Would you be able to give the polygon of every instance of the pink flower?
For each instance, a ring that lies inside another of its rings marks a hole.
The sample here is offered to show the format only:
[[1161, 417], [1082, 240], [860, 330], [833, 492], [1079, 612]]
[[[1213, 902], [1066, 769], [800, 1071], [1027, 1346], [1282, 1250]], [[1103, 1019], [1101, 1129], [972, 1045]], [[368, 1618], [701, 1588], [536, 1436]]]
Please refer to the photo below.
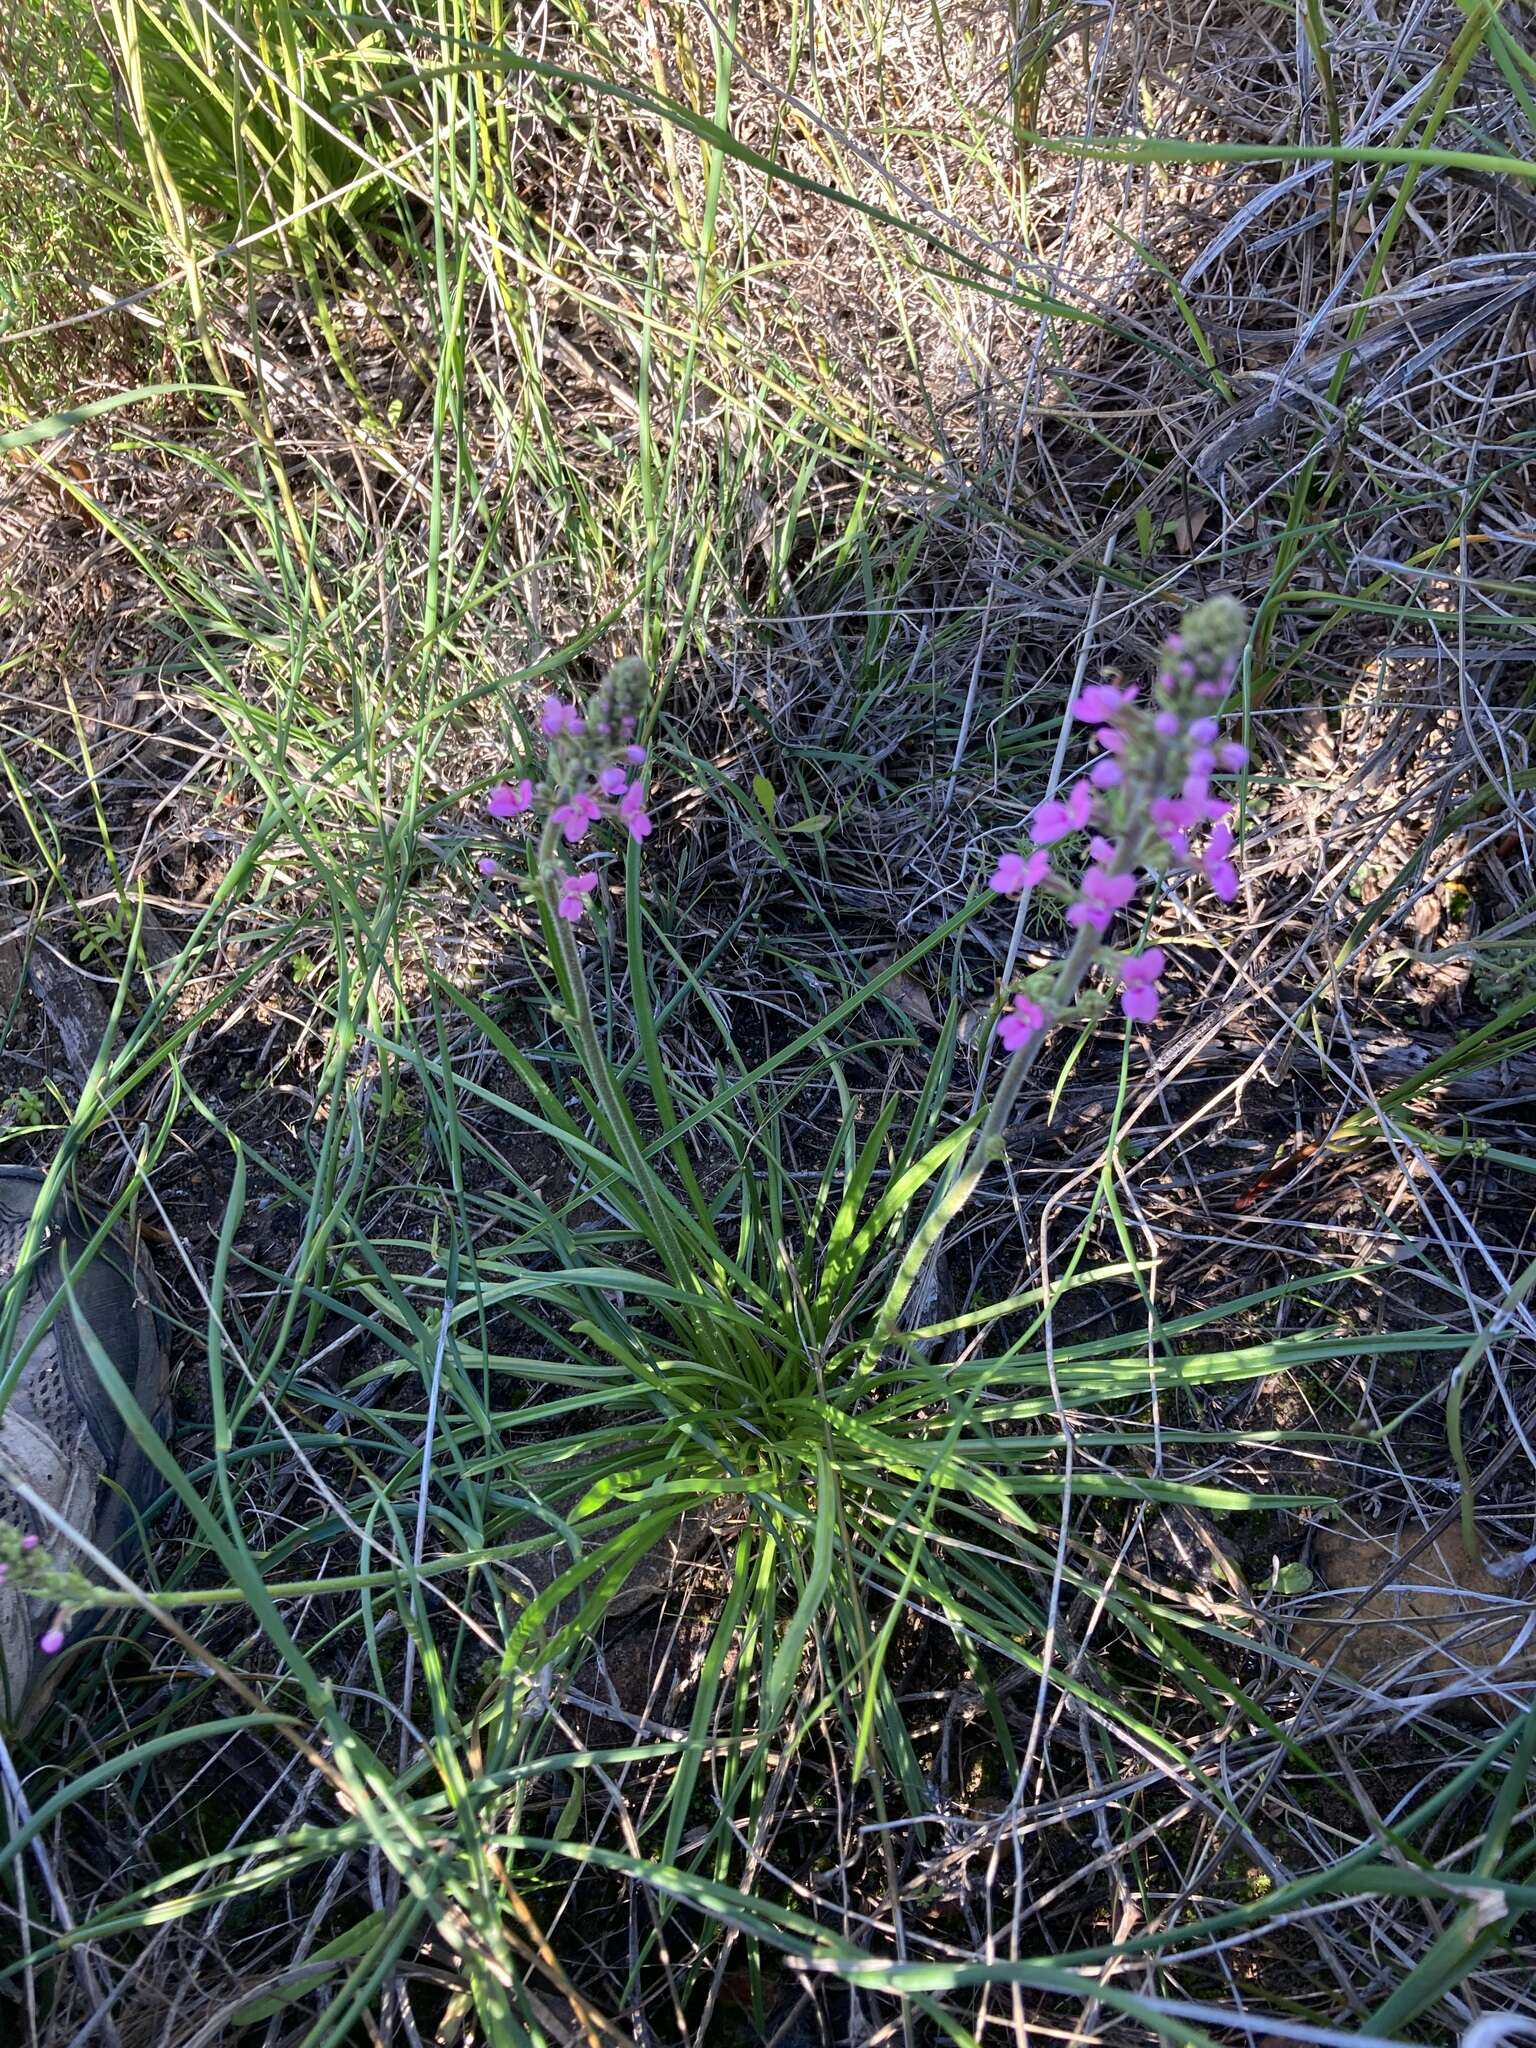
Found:
[[1158, 736], [1164, 738], [1176, 738], [1180, 731], [1180, 722], [1176, 713], [1170, 710], [1165, 710], [1156, 714], [1153, 720], [1153, 728]]
[[1117, 786], [1124, 780], [1124, 772], [1118, 762], [1111, 757], [1106, 757], [1096, 762], [1090, 771], [1089, 780], [1097, 788], [1105, 789]]
[[[625, 758], [632, 766], [641, 766], [645, 764], [647, 757], [646, 749], [640, 745], [631, 744], [625, 748]], [[623, 723], [627, 729], [633, 731], [634, 719], [625, 719]]]
[[494, 858], [487, 856], [479, 859], [476, 864], [478, 872], [485, 877], [492, 877], [497, 875], [500, 871], [498, 863]]
[[1188, 728], [1188, 736], [1193, 743], [1202, 747], [1212, 745], [1218, 737], [1220, 728], [1217, 720], [1211, 717], [1203, 716], [1192, 721]]
[[1234, 774], [1241, 773], [1247, 765], [1249, 758], [1247, 748], [1236, 742], [1227, 742], [1218, 749], [1218, 757], [1223, 768], [1228, 772]]
[[1158, 982], [1165, 969], [1165, 956], [1160, 948], [1150, 947], [1140, 954], [1126, 959], [1120, 969], [1122, 1011], [1130, 1021], [1151, 1022], [1157, 1017], [1159, 1009]]
[[46, 1655], [55, 1655], [64, 1648], [65, 1634], [61, 1628], [55, 1626], [50, 1628], [39, 1638], [39, 1648]]
[[1234, 901], [1240, 884], [1237, 871], [1230, 857], [1235, 847], [1234, 835], [1225, 822], [1217, 821], [1214, 825], [1199, 862], [1200, 870], [1218, 900], [1227, 903]]
[[22, 1537], [20, 1547], [25, 1552], [29, 1552], [37, 1548], [39, 1544], [39, 1539], [35, 1533], [29, 1532]]
[[1163, 797], [1153, 799], [1148, 807], [1151, 820], [1166, 834], [1175, 832], [1184, 833], [1207, 821], [1204, 803], [1185, 794], [1177, 798]]
[[1031, 837], [1036, 846], [1047, 846], [1087, 826], [1092, 816], [1094, 792], [1090, 782], [1080, 781], [1069, 791], [1065, 800], [1047, 800], [1037, 807], [1032, 820]]
[[1127, 743], [1125, 735], [1113, 726], [1104, 726], [1094, 733], [1094, 740], [1106, 753], [1117, 754], [1123, 752]]
[[598, 787], [607, 797], [616, 799], [624, 797], [629, 785], [629, 779], [621, 767], [611, 766], [602, 771], [597, 780]]
[[640, 783], [636, 781], [628, 785], [619, 803], [618, 816], [627, 825], [631, 838], [642, 842], [653, 831], [652, 822], [644, 807], [644, 793]]
[[999, 894], [1016, 895], [1025, 889], [1037, 886], [1048, 878], [1051, 872], [1049, 855], [1044, 848], [1036, 848], [1027, 858], [1014, 851], [1002, 855], [988, 885]]
[[528, 811], [534, 803], [534, 792], [532, 782], [526, 777], [515, 784], [499, 783], [488, 792], [487, 811], [492, 818], [511, 819]]
[[546, 737], [555, 738], [565, 735], [575, 738], [581, 737], [585, 731], [585, 724], [576, 707], [551, 694], [542, 701], [541, 728]]
[[1049, 1021], [1046, 1011], [1029, 996], [1021, 994], [1015, 997], [1010, 1010], [1001, 1017], [996, 1028], [997, 1034], [1006, 1049], [1011, 1052], [1019, 1050], [1035, 1034], [1045, 1029]]
[[1114, 913], [1125, 906], [1135, 894], [1137, 885], [1135, 876], [1129, 873], [1112, 873], [1095, 864], [1086, 870], [1082, 878], [1080, 899], [1068, 908], [1067, 921], [1074, 926], [1090, 925], [1101, 934], [1106, 930]]
[[589, 872], [574, 875], [558, 874], [559, 895], [557, 905], [557, 915], [564, 920], [574, 923], [580, 920], [586, 906], [586, 898], [598, 885], [598, 875]]
[[1088, 684], [1079, 693], [1073, 707], [1073, 716], [1087, 723], [1104, 724], [1112, 720], [1120, 711], [1133, 703], [1137, 694], [1133, 685], [1119, 686], [1112, 683]]
[[560, 827], [563, 837], [568, 844], [578, 844], [584, 836], [589, 826], [601, 817], [601, 808], [596, 799], [588, 792], [578, 791], [565, 803], [554, 808], [550, 814], [551, 821]]
[[1095, 834], [1089, 839], [1088, 850], [1091, 859], [1101, 864], [1114, 864], [1118, 851], [1117, 844], [1101, 834]]

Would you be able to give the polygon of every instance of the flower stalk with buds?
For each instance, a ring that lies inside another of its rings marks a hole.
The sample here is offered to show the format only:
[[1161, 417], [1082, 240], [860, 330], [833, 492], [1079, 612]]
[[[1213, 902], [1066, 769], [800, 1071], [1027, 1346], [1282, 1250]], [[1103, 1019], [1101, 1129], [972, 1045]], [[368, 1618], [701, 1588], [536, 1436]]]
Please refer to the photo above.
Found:
[[[1058, 964], [1030, 977], [1005, 1010], [995, 1029], [1009, 1057], [985, 1119], [910, 1245], [879, 1319], [876, 1339], [889, 1338], [928, 1260], [1002, 1148], [1018, 1097], [1044, 1041], [1057, 1023], [1082, 1011], [1082, 986], [1095, 966], [1108, 966], [1118, 984], [1120, 1008], [1130, 1022], [1150, 1024], [1158, 1017], [1165, 956], [1160, 947], [1117, 953], [1107, 942], [1114, 918], [1131, 907], [1147, 874], [1198, 871], [1222, 902], [1236, 896], [1235, 840], [1227, 819], [1235, 797], [1219, 779], [1238, 776], [1248, 763], [1244, 748], [1222, 735], [1218, 711], [1233, 685], [1247, 632], [1246, 614], [1235, 600], [1218, 597], [1192, 610], [1164, 644], [1150, 703], [1142, 704], [1136, 686], [1109, 680], [1084, 686], [1072, 706], [1072, 717], [1093, 727], [1097, 757], [1063, 797], [1045, 801], [1032, 814], [1030, 850], [1003, 853], [989, 882], [997, 893], [1010, 896], [1039, 887], [1063, 898], [1074, 939]], [[1073, 884], [1056, 871], [1051, 850], [1086, 833], [1088, 861]]]
[[[590, 1005], [577, 932], [602, 879], [596, 866], [583, 866], [588, 841], [607, 826], [641, 847], [652, 832], [644, 779], [648, 755], [638, 736], [649, 698], [649, 675], [643, 660], [632, 657], [614, 663], [583, 708], [554, 695], [544, 699], [539, 727], [547, 743], [541, 776], [525, 771], [494, 785], [487, 796], [487, 815], [502, 822], [528, 816], [541, 823], [533, 854], [533, 891], [542, 903], [562, 974], [565, 1002], [559, 1014], [597, 1096], [611, 1139], [638, 1190], [654, 1182], [632, 1117], [617, 1085]], [[656, 1215], [657, 1234], [675, 1280], [686, 1284], [692, 1275], [667, 1217]], [[500, 872], [494, 859], [477, 863], [484, 875]]]

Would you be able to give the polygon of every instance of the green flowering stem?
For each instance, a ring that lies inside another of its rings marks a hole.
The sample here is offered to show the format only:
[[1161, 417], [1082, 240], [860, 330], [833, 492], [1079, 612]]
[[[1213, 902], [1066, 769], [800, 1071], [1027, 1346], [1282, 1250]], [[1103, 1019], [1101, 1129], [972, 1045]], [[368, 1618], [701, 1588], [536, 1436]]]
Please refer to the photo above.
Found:
[[[1018, 1097], [1046, 1038], [1075, 1002], [1087, 972], [1101, 948], [1101, 935], [1092, 925], [1083, 924], [1061, 962], [1048, 993], [1041, 998], [1047, 1019], [1011, 1056], [999, 1080], [990, 1109], [910, 1243], [878, 1317], [872, 1337], [872, 1352], [892, 1339], [903, 1312], [927, 1265], [936, 1256], [946, 1232], [974, 1195], [987, 1169], [1001, 1158]], [[1145, 832], [1133, 829], [1125, 834], [1110, 873], [1133, 873], [1143, 857]]]
[[1099, 935], [1089, 927], [1081, 928], [1062, 962], [1049, 998], [1053, 1014], [1010, 1058], [1002, 1073], [988, 1113], [909, 1245], [876, 1322], [871, 1345], [877, 1349], [892, 1338], [907, 1303], [929, 1262], [936, 1256], [946, 1232], [971, 1199], [989, 1166], [1001, 1158], [1016, 1102], [1039, 1051], [1060, 1015], [1072, 1004], [1099, 946]]
[[573, 924], [558, 914], [559, 887], [556, 851], [559, 829], [552, 818], [544, 826], [537, 848], [537, 890], [562, 968], [563, 1001], [555, 1013], [579, 1056], [599, 1102], [612, 1142], [620, 1155], [637, 1194], [644, 1200], [648, 1219], [670, 1276], [680, 1288], [692, 1289], [696, 1283], [693, 1269], [683, 1252], [666, 1209], [666, 1194], [645, 1156], [627, 1106], [618, 1088], [592, 1010]]

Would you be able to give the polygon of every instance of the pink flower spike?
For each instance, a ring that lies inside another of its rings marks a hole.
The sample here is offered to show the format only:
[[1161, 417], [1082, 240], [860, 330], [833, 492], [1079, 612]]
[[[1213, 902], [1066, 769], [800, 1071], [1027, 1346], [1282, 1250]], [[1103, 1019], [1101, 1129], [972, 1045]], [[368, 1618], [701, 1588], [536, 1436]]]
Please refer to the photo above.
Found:
[[612, 799], [618, 799], [624, 797], [629, 785], [629, 779], [621, 767], [611, 766], [602, 771], [597, 780], [598, 787], [604, 795]]
[[1087, 684], [1079, 693], [1073, 707], [1073, 716], [1079, 720], [1097, 725], [1108, 723], [1122, 710], [1134, 702], [1136, 695], [1135, 687], [1131, 685], [1119, 686], [1113, 683]]
[[1046, 1011], [1036, 1002], [1025, 994], [1016, 996], [1011, 1007], [1000, 1019], [996, 1028], [997, 1034], [1006, 1049], [1011, 1052], [1019, 1050], [1035, 1034], [1046, 1028], [1049, 1020]]
[[478, 873], [484, 877], [493, 877], [500, 873], [499, 865], [494, 858], [487, 856], [479, 859], [476, 864]]
[[492, 818], [510, 819], [523, 814], [532, 807], [534, 800], [533, 785], [527, 777], [515, 784], [499, 783], [488, 792], [487, 811]]
[[1247, 766], [1249, 757], [1247, 749], [1238, 742], [1227, 742], [1218, 749], [1218, 758], [1224, 770], [1233, 774], [1241, 773]]
[[562, 873], [558, 877], [559, 898], [556, 911], [560, 918], [573, 923], [579, 921], [584, 911], [586, 898], [598, 885], [598, 876], [594, 873], [567, 875]]
[[1106, 757], [1095, 763], [1090, 773], [1089, 779], [1096, 788], [1105, 789], [1119, 785], [1124, 780], [1124, 772], [1117, 761], [1110, 757]]
[[61, 1628], [55, 1626], [48, 1629], [39, 1639], [39, 1649], [46, 1655], [56, 1655], [65, 1645], [65, 1634]]
[[553, 738], [564, 736], [581, 737], [585, 731], [585, 725], [576, 707], [551, 694], [544, 699], [541, 718], [541, 729], [546, 737]]

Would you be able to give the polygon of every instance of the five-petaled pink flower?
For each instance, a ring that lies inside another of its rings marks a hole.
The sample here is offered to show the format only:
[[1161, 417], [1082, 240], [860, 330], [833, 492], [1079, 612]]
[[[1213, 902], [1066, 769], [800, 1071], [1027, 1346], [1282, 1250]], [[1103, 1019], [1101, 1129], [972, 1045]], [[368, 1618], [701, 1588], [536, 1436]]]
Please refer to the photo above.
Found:
[[652, 822], [644, 807], [644, 793], [640, 783], [636, 782], [629, 785], [619, 803], [618, 816], [626, 824], [631, 837], [642, 842], [653, 831]]
[[563, 804], [554, 807], [550, 813], [551, 821], [560, 827], [564, 840], [569, 844], [577, 844], [582, 840], [591, 824], [597, 822], [602, 815], [600, 803], [589, 792], [577, 791]]
[[487, 798], [487, 811], [492, 818], [509, 819], [519, 816], [531, 809], [534, 801], [534, 789], [531, 781], [525, 777], [515, 784], [502, 782], [492, 787]]
[[585, 733], [585, 723], [576, 707], [551, 694], [542, 701], [541, 729], [546, 737], [553, 738], [564, 736], [579, 738]]
[[560, 918], [573, 923], [579, 921], [585, 909], [587, 896], [597, 888], [599, 879], [596, 873], [589, 872], [569, 875], [562, 872], [557, 875], [558, 892], [557, 913]]
[[1121, 711], [1133, 703], [1137, 694], [1134, 685], [1117, 685], [1113, 683], [1086, 684], [1078, 695], [1073, 706], [1073, 715], [1079, 720], [1097, 725], [1107, 724]]
[[1101, 934], [1106, 931], [1114, 912], [1125, 907], [1136, 893], [1137, 883], [1135, 875], [1129, 872], [1113, 873], [1096, 864], [1088, 867], [1082, 876], [1080, 898], [1070, 905], [1067, 912], [1067, 921], [1075, 926], [1090, 925]]
[[996, 1027], [997, 1035], [1006, 1049], [1011, 1052], [1018, 1051], [1034, 1034], [1043, 1030], [1048, 1022], [1048, 1014], [1040, 1004], [1026, 994], [1019, 994], [1014, 999], [1011, 1007], [1000, 1019]]
[[1155, 1020], [1159, 1011], [1159, 995], [1158, 982], [1165, 969], [1165, 957], [1161, 949], [1154, 946], [1123, 961], [1120, 971], [1121, 989], [1120, 1000], [1122, 1011], [1129, 1020], [1148, 1023]]
[[1064, 800], [1048, 799], [1036, 808], [1031, 825], [1031, 837], [1035, 846], [1048, 846], [1087, 826], [1093, 814], [1095, 792], [1091, 784], [1084, 779], [1072, 787]]
[[1033, 850], [1027, 857], [1015, 852], [1004, 853], [989, 881], [990, 888], [999, 894], [1014, 895], [1043, 883], [1051, 874], [1050, 856], [1044, 847]]

